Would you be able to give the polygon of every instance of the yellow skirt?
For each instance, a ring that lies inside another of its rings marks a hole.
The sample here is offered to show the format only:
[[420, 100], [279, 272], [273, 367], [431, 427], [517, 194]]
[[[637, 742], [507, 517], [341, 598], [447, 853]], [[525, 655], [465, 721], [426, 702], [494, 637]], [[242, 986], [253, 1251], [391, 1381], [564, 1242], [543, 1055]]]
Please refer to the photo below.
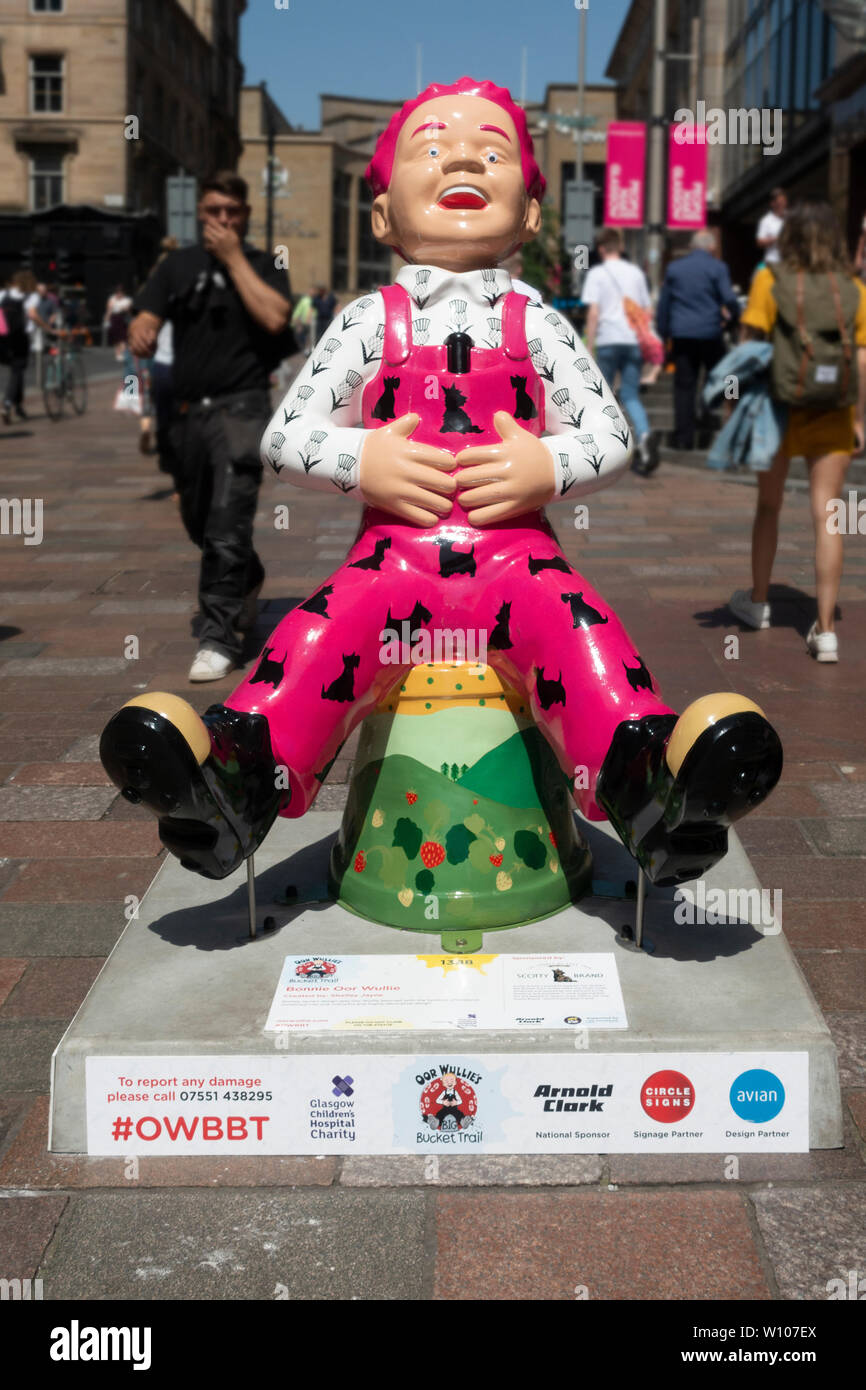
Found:
[[811, 458], [834, 452], [853, 453], [855, 445], [854, 422], [854, 406], [826, 410], [792, 407], [789, 411], [787, 428], [781, 447], [787, 458], [803, 457]]

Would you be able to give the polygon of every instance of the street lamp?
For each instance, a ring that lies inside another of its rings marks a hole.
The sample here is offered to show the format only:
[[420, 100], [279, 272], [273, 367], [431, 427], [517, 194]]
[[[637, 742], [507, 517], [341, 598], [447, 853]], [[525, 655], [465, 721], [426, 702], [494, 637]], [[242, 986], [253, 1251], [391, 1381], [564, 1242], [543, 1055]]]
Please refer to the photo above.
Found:
[[264, 117], [266, 122], [267, 144], [267, 160], [266, 167], [267, 171], [266, 190], [266, 245], [271, 249], [273, 245], [273, 176], [275, 131], [272, 112], [267, 90], [266, 82], [262, 80], [260, 84]]

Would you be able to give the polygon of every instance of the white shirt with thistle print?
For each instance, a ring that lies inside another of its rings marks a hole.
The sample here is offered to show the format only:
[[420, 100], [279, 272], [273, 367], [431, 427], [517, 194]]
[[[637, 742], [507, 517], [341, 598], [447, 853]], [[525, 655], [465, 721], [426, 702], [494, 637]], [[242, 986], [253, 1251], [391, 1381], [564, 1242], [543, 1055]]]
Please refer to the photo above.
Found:
[[[358, 487], [361, 455], [368, 430], [362, 426], [362, 392], [380, 370], [384, 336], [384, 299], [376, 291], [358, 298], [335, 316], [276, 411], [262, 439], [262, 459], [292, 483], [317, 490], [350, 492]], [[544, 387], [546, 433], [540, 438], [551, 454], [557, 482], [553, 502], [580, 497], [610, 484], [625, 469], [632, 451], [632, 435], [611, 391], [572, 325], [550, 306], [531, 302], [526, 305], [525, 328], [531, 361]], [[501, 347], [502, 302], [513, 286], [508, 272], [500, 268], [457, 273], [435, 267], [406, 265], [396, 279], [410, 294], [414, 345], [442, 345], [452, 332], [467, 332], [476, 347]]]

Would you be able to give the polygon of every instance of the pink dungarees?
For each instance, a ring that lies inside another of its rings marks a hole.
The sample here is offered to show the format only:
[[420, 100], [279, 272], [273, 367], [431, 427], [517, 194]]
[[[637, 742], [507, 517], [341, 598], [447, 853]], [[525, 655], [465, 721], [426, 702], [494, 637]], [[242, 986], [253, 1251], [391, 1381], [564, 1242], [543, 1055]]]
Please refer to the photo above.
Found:
[[[313, 804], [324, 771], [350, 733], [411, 667], [381, 662], [382, 631], [410, 618], [412, 631], [444, 629], [486, 632], [488, 662], [528, 698], [533, 716], [569, 778], [585, 767], [575, 795], [581, 810], [592, 819], [605, 819], [594, 800], [595, 781], [618, 723], [627, 719], [672, 712], [655, 693], [653, 680], [616, 615], [568, 563], [542, 510], [486, 527], [474, 527], [456, 500], [449, 517], [424, 530], [381, 510], [365, 507], [359, 532], [345, 562], [274, 630], [252, 675], [225, 701], [230, 708], [267, 716], [275, 761], [287, 767], [292, 798], [280, 814], [297, 818]], [[471, 348], [468, 373], [448, 372], [448, 347], [413, 345], [409, 295], [400, 285], [383, 288], [386, 316], [382, 365], [362, 395], [363, 426], [374, 429], [412, 411], [421, 418], [412, 438], [457, 453], [468, 446], [498, 441], [491, 418], [504, 409], [537, 436], [544, 431], [544, 390], [529, 358], [524, 328], [525, 297], [511, 291], [504, 304], [501, 349]]]

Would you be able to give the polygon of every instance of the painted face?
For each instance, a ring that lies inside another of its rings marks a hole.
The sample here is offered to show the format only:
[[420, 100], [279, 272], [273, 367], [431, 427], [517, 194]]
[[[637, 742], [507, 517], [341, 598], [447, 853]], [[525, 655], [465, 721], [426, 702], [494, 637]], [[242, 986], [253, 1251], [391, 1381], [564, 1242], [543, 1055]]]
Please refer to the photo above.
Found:
[[458, 94], [436, 98], [413, 112], [399, 133], [389, 189], [373, 202], [373, 233], [380, 241], [399, 247], [410, 261], [461, 271], [495, 265], [518, 245], [534, 238], [541, 224], [538, 200], [530, 199], [524, 183], [518, 139], [512, 118], [499, 106], [481, 97]]

